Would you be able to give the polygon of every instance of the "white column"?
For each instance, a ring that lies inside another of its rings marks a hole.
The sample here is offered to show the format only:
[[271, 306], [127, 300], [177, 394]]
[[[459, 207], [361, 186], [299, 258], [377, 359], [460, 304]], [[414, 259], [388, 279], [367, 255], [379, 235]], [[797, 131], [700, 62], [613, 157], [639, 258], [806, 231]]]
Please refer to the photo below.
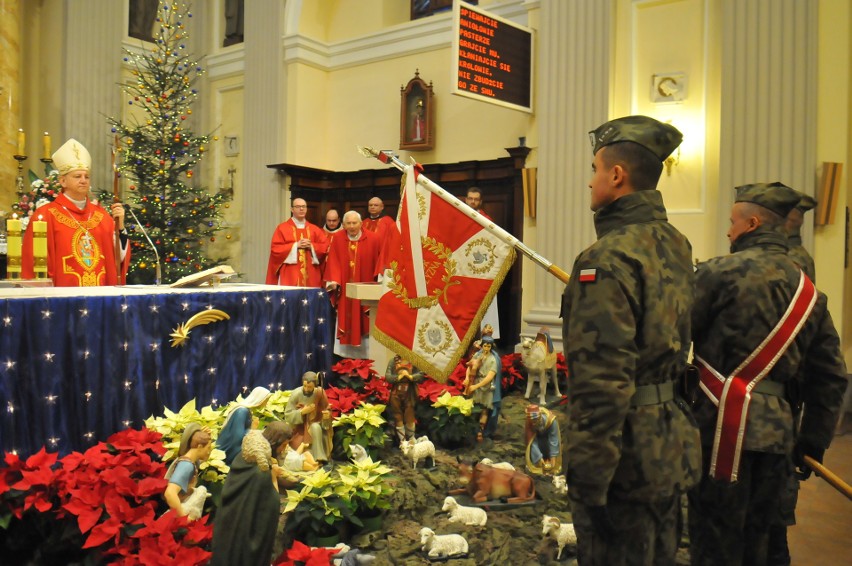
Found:
[[[92, 156], [92, 186], [110, 190], [112, 186], [111, 151], [113, 140], [106, 117], [120, 116], [122, 92], [119, 85], [122, 57], [122, 39], [127, 35], [127, 27], [125, 3], [111, 0], [92, 0], [86, 3], [66, 0], [66, 23], [64, 27], [64, 51], [56, 59], [56, 76], [61, 78], [63, 90], [58, 101], [61, 105], [63, 131], [53, 137], [55, 150], [71, 136], [84, 144]], [[45, 82], [53, 77], [44, 77]]]
[[242, 266], [249, 283], [260, 283], [264, 281], [273, 230], [282, 220], [283, 206], [285, 195], [283, 178], [274, 170], [268, 169], [267, 165], [281, 162], [284, 155], [283, 124], [286, 95], [286, 79], [282, 53], [282, 43], [285, 3], [278, 0], [254, 0], [245, 3], [244, 139], [243, 144], [244, 182], [241, 240]]
[[[728, 223], [728, 211], [733, 203], [735, 186], [748, 183], [780, 181], [800, 191], [813, 195], [815, 187], [817, 29], [817, 2], [812, 0], [722, 0], [721, 46], [722, 100], [720, 132], [719, 217], [719, 253], [727, 253], [729, 245], [725, 236]], [[806, 242], [812, 242], [812, 222], [803, 225]]]
[[[537, 119], [540, 124], [537, 219], [537, 247], [541, 254], [569, 272], [577, 254], [596, 239], [587, 185], [591, 172], [592, 155], [588, 132], [608, 119], [610, 88], [613, 7], [610, 1], [588, 0], [573, 0], [569, 2], [547, 1], [541, 3], [538, 68]], [[550, 327], [557, 350], [561, 350], [561, 321], [558, 317], [564, 284], [541, 269], [535, 269], [535, 296], [533, 308], [524, 317], [525, 326], [521, 333], [534, 335], [542, 325]]]

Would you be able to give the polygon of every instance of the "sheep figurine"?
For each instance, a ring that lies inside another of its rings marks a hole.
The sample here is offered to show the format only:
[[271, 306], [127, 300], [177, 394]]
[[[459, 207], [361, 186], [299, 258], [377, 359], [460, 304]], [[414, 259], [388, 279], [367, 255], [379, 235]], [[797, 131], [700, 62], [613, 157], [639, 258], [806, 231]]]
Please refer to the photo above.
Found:
[[445, 498], [441, 511], [449, 512], [449, 522], [460, 522], [466, 525], [486, 526], [487, 518], [486, 510], [476, 507], [462, 506], [458, 504], [454, 497], [450, 496]]
[[481, 464], [489, 466], [495, 468], [508, 470], [513, 471], [515, 470], [515, 467], [511, 464], [507, 462], [502, 462], [494, 463], [491, 459], [487, 458], [483, 458], [480, 462]]
[[375, 561], [375, 556], [370, 554], [366, 554], [355, 548], [350, 548], [345, 545], [339, 553], [332, 556], [334, 566], [359, 566], [365, 564], [369, 564]]
[[369, 455], [365, 448], [358, 444], [350, 444], [349, 448], [351, 455], [351, 460], [356, 463], [360, 463], [367, 459]]
[[572, 523], [561, 524], [560, 520], [556, 517], [551, 516], [544, 514], [542, 522], [543, 527], [542, 534], [544, 538], [549, 535], [556, 540], [558, 547], [557, 561], [561, 558], [562, 551], [566, 545], [576, 546], [577, 539], [574, 527]]
[[185, 515], [191, 520], [197, 520], [202, 516], [205, 500], [212, 495], [205, 486], [196, 486], [192, 491], [188, 497], [181, 502], [181, 508]]
[[568, 491], [565, 475], [555, 475], [552, 480], [554, 492], [560, 495], [567, 495]]
[[427, 552], [428, 557], [433, 558], [449, 558], [462, 556], [468, 554], [468, 544], [464, 537], [458, 534], [436, 535], [432, 529], [425, 527], [420, 530], [420, 538], [423, 551]]
[[434, 462], [435, 449], [434, 444], [428, 440], [417, 442], [410, 440], [400, 442], [400, 448], [404, 456], [412, 458], [413, 468], [416, 469], [417, 463], [421, 460], [425, 460], [428, 458], [432, 458]]

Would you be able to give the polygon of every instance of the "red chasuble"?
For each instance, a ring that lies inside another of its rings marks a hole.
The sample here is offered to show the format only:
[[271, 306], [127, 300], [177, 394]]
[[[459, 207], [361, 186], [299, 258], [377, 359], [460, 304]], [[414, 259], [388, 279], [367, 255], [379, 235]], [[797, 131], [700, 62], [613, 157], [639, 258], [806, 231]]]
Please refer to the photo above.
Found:
[[337, 308], [338, 319], [337, 336], [341, 344], [360, 345], [362, 338], [369, 330], [369, 320], [365, 308], [362, 308], [360, 301], [346, 297], [346, 283], [351, 282], [373, 282], [377, 274], [379, 249], [380, 243], [375, 234], [362, 230], [360, 238], [356, 241], [351, 241], [345, 231], [336, 235], [330, 248], [325, 271], [325, 280], [340, 283], [341, 288]]
[[[266, 284], [272, 285], [277, 284], [290, 286], [319, 287], [321, 283], [321, 273], [320, 266], [328, 251], [328, 242], [325, 232], [315, 225], [306, 222], [304, 228], [298, 228], [291, 218], [279, 225], [273, 235], [266, 279]], [[314, 264], [310, 249], [298, 249], [296, 253], [296, 263], [283, 263], [288, 257], [294, 245], [302, 238], [308, 238], [312, 243], [313, 249], [320, 264]]]
[[[47, 224], [47, 262], [48, 276], [56, 287], [118, 285], [114, 250], [115, 222], [106, 209], [87, 200], [85, 208], [81, 210], [62, 193], [54, 201], [37, 209], [31, 218], [24, 237], [22, 256], [22, 278], [33, 278], [33, 243], [32, 222], [40, 216]], [[122, 273], [126, 274], [130, 256], [129, 249], [122, 265]]]
[[395, 224], [394, 220], [389, 216], [385, 215], [382, 215], [375, 219], [367, 217], [362, 222], [362, 229], [375, 233], [382, 239], [391, 225]]

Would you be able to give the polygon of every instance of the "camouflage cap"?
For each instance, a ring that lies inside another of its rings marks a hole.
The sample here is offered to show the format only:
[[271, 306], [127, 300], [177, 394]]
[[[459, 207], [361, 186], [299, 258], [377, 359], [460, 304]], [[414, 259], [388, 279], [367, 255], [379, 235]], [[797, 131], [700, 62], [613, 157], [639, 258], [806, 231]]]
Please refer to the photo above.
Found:
[[679, 146], [684, 136], [673, 126], [646, 116], [634, 115], [608, 121], [589, 133], [593, 149], [593, 156], [603, 147], [620, 142], [634, 142], [646, 148], [663, 161]]
[[736, 187], [736, 193], [735, 202], [750, 202], [771, 210], [782, 217], [786, 217], [792, 209], [798, 205], [801, 199], [801, 193], [779, 182], [770, 183], [755, 183]]
[[817, 200], [811, 196], [800, 192], [796, 191], [800, 198], [799, 202], [795, 208], [799, 210], [801, 213], [805, 213], [811, 210], [817, 206]]

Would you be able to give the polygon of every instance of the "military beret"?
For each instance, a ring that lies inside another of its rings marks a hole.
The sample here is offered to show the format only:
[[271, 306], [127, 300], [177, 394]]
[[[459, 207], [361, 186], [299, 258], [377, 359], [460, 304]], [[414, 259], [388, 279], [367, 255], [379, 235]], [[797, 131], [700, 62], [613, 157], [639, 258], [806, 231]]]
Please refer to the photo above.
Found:
[[602, 147], [621, 142], [634, 142], [646, 148], [663, 161], [679, 146], [683, 138], [681, 132], [671, 125], [663, 123], [646, 116], [634, 115], [608, 121], [589, 133], [595, 155]]
[[789, 187], [779, 182], [773, 182], [771, 183], [755, 183], [736, 187], [736, 195], [735, 202], [748, 202], [756, 204], [768, 209], [774, 212], [782, 217], [786, 217], [792, 209], [798, 205], [801, 199], [801, 194]]
[[795, 208], [799, 210], [801, 213], [805, 213], [811, 210], [817, 206], [817, 202], [814, 198], [809, 195], [797, 191], [800, 197], [800, 201]]

